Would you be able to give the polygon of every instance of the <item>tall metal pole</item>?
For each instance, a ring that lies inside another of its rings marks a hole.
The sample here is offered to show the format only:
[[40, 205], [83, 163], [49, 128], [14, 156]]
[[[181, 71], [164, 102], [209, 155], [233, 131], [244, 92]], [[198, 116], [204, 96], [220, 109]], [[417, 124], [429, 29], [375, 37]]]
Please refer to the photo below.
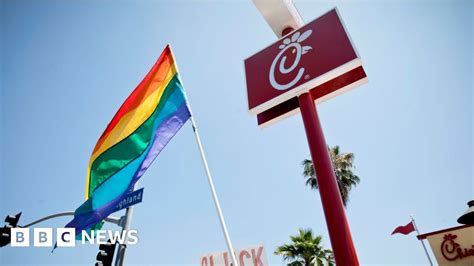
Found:
[[[200, 138], [197, 126], [195, 122], [191, 107], [189, 101], [187, 101], [189, 110], [191, 115], [190, 118], [192, 125], [193, 130], [203, 164], [207, 177], [211, 192], [213, 198], [220, 222], [221, 226], [228, 249], [232, 262], [232, 266], [239, 266], [237, 259], [235, 255], [233, 246], [231, 241], [229, 235], [227, 228], [215, 188], [204, 151]], [[176, 58], [173, 53], [170, 45], [170, 50], [173, 58]], [[175, 61], [175, 65], [179, 74], [178, 66]], [[183, 82], [180, 83], [184, 86]]]
[[198, 147], [200, 152], [201, 157], [206, 174], [215, 205], [219, 218], [224, 235], [225, 239], [232, 262], [233, 266], [238, 266], [237, 260], [235, 255], [233, 246], [232, 245], [224, 218], [220, 205], [215, 188], [214, 184], [208, 165], [199, 135], [199, 133], [196, 124], [192, 115], [191, 114], [191, 118], [190, 118]]
[[[125, 218], [123, 222], [123, 224], [121, 224], [122, 228], [122, 234], [123, 234], [129, 231], [131, 223], [131, 221], [133, 213], [133, 205], [131, 206], [126, 208]], [[127, 246], [125, 242], [124, 244], [120, 244], [118, 247], [115, 263], [116, 266], [122, 266], [124, 261], [125, 254]], [[134, 188], [134, 190], [137, 184], [135, 183]]]
[[[431, 266], [433, 266], [433, 264], [430, 257], [426, 247], [424, 243], [423, 239], [420, 239], [421, 242], [426, 255]], [[418, 235], [420, 235], [420, 233], [413, 217], [414, 216], [410, 216], [414, 227]]]
[[298, 96], [299, 103], [312, 159], [315, 172], [319, 187], [319, 192], [322, 203], [335, 260], [337, 265], [346, 266], [355, 266], [359, 265], [358, 259], [351, 235], [337, 182], [335, 174], [321, 126], [314, 101], [309, 93], [304, 93]]

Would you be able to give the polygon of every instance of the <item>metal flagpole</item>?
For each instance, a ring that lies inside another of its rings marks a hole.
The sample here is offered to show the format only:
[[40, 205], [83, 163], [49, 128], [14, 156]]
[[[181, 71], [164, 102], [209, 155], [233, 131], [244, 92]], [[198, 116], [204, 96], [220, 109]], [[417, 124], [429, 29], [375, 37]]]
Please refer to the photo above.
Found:
[[[233, 246], [231, 241], [220, 205], [215, 188], [204, 151], [200, 138], [197, 126], [195, 122], [190, 104], [188, 100], [186, 99], [189, 111], [191, 115], [190, 118], [192, 124], [193, 132], [195, 133], [195, 137], [200, 153], [202, 161], [207, 177], [211, 192], [215, 205], [224, 235], [224, 236], [232, 262], [232, 266], [239, 266], [237, 259], [235, 255]], [[168, 44], [170, 50], [173, 58], [175, 58], [172, 50], [170, 45]], [[179, 73], [178, 66], [175, 60], [175, 65], [178, 73]], [[180, 83], [184, 86], [183, 82]]]
[[[193, 118], [191, 109], [188, 101], [188, 107], [190, 111], [191, 115], [190, 119], [200, 153], [207, 177], [216, 208], [224, 235], [227, 245], [232, 261], [232, 265], [238, 266], [237, 260], [235, 256], [234, 250], [229, 236], [226, 224], [224, 218], [217, 195], [211, 174], [208, 165], [202, 145], [194, 118]], [[133, 206], [131, 206], [126, 209], [125, 219], [122, 225], [122, 232], [129, 230], [131, 222], [133, 211]], [[119, 246], [115, 263], [116, 266], [123, 266], [123, 264], [125, 253], [127, 247], [126, 244], [121, 244]]]
[[[217, 195], [213, 181], [204, 152], [195, 121], [193, 117], [191, 109], [188, 101], [188, 107], [190, 111], [191, 115], [190, 119], [200, 153], [207, 177], [216, 208], [227, 245], [232, 260], [232, 264], [235, 266], [239, 265], [235, 256], [234, 250], [229, 236], [226, 224], [224, 218]], [[122, 225], [122, 232], [129, 230], [133, 213], [133, 206], [129, 206], [131, 207], [126, 208], [126, 212], [124, 220]], [[120, 244], [118, 250], [115, 263], [116, 266], [123, 266], [123, 264], [125, 253], [127, 247], [126, 244]]]
[[[122, 228], [122, 234], [128, 234], [125, 232], [128, 232], [130, 228], [132, 216], [133, 214], [133, 205], [128, 207], [127, 206], [125, 216], [121, 217], [120, 225]], [[119, 244], [118, 248], [115, 262], [115, 266], [123, 266], [124, 259], [125, 253], [127, 247], [126, 243], [122, 244]], [[133, 191], [134, 190], [136, 189], [137, 183], [135, 183]], [[125, 237], [126, 241], [129, 238]]]
[[[421, 242], [426, 255], [431, 266], [433, 266], [433, 264], [429, 255], [426, 247], [423, 241], [423, 239], [420, 239]], [[417, 227], [414, 219], [413, 216], [410, 216], [415, 229], [418, 235], [420, 235], [420, 233]]]
[[[220, 205], [212, 178], [201, 142], [196, 124], [193, 117], [191, 110], [190, 109], [191, 114], [190, 121], [191, 119], [192, 126], [200, 153], [203, 164], [208, 180], [210, 188], [221, 225], [230, 255], [232, 262], [233, 266], [238, 266], [237, 261], [231, 241], [228, 232], [227, 228], [222, 211]], [[188, 103], [189, 110], [190, 108]]]

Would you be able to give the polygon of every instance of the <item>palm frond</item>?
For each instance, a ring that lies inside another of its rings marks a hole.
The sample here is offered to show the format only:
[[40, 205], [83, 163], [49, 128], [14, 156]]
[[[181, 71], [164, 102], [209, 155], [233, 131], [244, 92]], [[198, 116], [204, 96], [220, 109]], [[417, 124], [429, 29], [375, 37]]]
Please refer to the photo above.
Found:
[[[349, 201], [349, 197], [350, 191], [360, 183], [360, 177], [353, 173], [355, 167], [353, 163], [355, 157], [353, 153], [340, 153], [340, 147], [337, 145], [332, 147], [328, 147], [328, 151], [332, 162], [340, 192], [343, 203], [345, 207]], [[313, 190], [318, 190], [319, 187], [316, 174], [314, 170], [313, 163], [310, 159], [305, 159], [302, 161], [303, 171], [303, 175], [306, 179], [305, 184]]]
[[[314, 262], [326, 262], [328, 259], [328, 249], [324, 249], [322, 242], [322, 236], [318, 235], [314, 235], [311, 229], [302, 229], [300, 228], [297, 235], [290, 236], [291, 243], [281, 245], [276, 248], [274, 254], [283, 256], [283, 260], [289, 264], [286, 265], [320, 265]], [[330, 254], [333, 253], [329, 250]]]

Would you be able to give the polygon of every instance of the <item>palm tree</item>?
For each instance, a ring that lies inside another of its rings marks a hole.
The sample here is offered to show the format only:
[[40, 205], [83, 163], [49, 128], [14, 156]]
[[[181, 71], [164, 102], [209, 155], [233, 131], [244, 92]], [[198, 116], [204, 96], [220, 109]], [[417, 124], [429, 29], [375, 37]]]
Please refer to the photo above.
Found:
[[[349, 200], [349, 194], [352, 188], [356, 186], [360, 182], [360, 178], [352, 172], [355, 167], [353, 166], [354, 154], [352, 153], [340, 153], [339, 147], [337, 145], [331, 148], [329, 146], [328, 149], [334, 169], [337, 180], [338, 185], [344, 206], [346, 206]], [[312, 161], [308, 159], [304, 159], [302, 163], [303, 167], [303, 176], [307, 178], [306, 185], [310, 186], [312, 190], [317, 190], [319, 188], [316, 176], [314, 170]]]
[[287, 266], [334, 266], [335, 264], [332, 252], [330, 249], [324, 249], [321, 242], [322, 238], [320, 235], [314, 237], [311, 229], [299, 229], [299, 235], [294, 236], [290, 236], [292, 243], [290, 244], [284, 244], [276, 248], [274, 254], [283, 256], [284, 261], [288, 262]]

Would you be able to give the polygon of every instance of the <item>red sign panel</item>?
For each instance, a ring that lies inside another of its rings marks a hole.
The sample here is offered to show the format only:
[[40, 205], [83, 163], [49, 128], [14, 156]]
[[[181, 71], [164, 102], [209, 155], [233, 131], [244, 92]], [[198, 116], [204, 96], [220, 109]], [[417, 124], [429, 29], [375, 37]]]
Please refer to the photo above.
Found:
[[[333, 80], [361, 66], [361, 61], [348, 35], [336, 9], [334, 9], [302, 27], [290, 33], [263, 50], [245, 60], [245, 66], [249, 111], [253, 114], [260, 114], [274, 107], [279, 110], [273, 110], [274, 115], [267, 115], [270, 120], [281, 116], [292, 110], [297, 110], [299, 106], [286, 102], [293, 101], [295, 96], [332, 81], [332, 87], [313, 93], [321, 98], [332, 95], [345, 84], [346, 89], [353, 86], [348, 86], [358, 80], [347, 84], [348, 80], [352, 80], [356, 78], [347, 76], [341, 80]], [[361, 80], [365, 81], [365, 74], [362, 68], [357, 73]], [[276, 117], [274, 113], [282, 113]], [[359, 74], [362, 70], [363, 78]]]

